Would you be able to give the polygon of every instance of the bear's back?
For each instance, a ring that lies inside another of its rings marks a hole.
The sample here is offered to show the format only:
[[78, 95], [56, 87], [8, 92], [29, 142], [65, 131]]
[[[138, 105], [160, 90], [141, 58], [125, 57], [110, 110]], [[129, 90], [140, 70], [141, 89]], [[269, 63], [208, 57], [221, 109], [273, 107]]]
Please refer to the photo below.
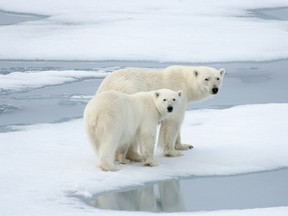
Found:
[[97, 91], [97, 95], [98, 94], [105, 91], [112, 90], [113, 90], [129, 94], [133, 94], [142, 91], [149, 91], [156, 90], [162, 88], [161, 81], [161, 74], [163, 74], [159, 71], [148, 71], [143, 69], [137, 68], [126, 68], [128, 69], [124, 69], [118, 70], [112, 73], [105, 78], [100, 85]]

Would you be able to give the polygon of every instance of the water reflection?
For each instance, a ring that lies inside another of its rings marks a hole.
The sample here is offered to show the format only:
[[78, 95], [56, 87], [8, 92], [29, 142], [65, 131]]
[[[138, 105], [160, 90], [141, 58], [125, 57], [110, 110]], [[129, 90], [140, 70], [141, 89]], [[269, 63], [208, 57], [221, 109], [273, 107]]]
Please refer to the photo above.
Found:
[[148, 185], [133, 189], [128, 189], [124, 191], [106, 193], [96, 196], [89, 200], [89, 204], [97, 208], [114, 210], [137, 211], [162, 212], [204, 211], [228, 209], [239, 209], [260, 208], [284, 206], [288, 206], [288, 168], [274, 171], [256, 173], [243, 175], [227, 176], [196, 177], [188, 179], [163, 181], [152, 185]]
[[98, 196], [91, 201], [91, 205], [97, 208], [114, 210], [137, 211], [162, 212], [180, 212], [185, 211], [185, 208], [179, 182], [178, 180], [173, 180], [169, 181], [161, 182], [160, 183], [153, 185], [141, 187], [141, 188], [128, 191], [116, 192], [118, 193], [112, 192]]

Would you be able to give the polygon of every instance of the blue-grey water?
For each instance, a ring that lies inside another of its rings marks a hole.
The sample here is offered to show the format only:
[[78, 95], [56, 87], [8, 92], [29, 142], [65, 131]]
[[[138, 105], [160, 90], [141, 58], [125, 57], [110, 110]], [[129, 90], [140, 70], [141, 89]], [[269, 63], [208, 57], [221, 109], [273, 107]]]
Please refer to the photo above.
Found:
[[4, 11], [0, 10], [0, 25], [10, 25], [17, 24], [23, 22], [32, 21], [47, 18], [47, 16], [41, 15], [32, 14], [24, 13], [19, 13]]
[[288, 169], [281, 170], [240, 175], [226, 176], [193, 177], [186, 179], [162, 181], [154, 184], [149, 184], [132, 189], [131, 188], [96, 195], [89, 199], [82, 197], [79, 198], [86, 203], [96, 208], [125, 211], [171, 212], [200, 211], [206, 211], [240, 209], [246, 209], [272, 207], [288, 206]]

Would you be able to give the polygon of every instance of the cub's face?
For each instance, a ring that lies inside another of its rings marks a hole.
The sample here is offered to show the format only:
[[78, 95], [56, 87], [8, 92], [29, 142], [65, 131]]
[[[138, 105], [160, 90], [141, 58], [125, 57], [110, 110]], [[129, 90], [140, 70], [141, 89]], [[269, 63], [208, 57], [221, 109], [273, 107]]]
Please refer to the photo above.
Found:
[[163, 116], [174, 113], [175, 111], [178, 107], [181, 102], [182, 92], [181, 90], [177, 91], [177, 92], [167, 89], [159, 89], [154, 92], [154, 98], [155, 104], [158, 110], [161, 114]]
[[195, 75], [197, 80], [200, 88], [207, 93], [212, 95], [216, 95], [219, 91], [221, 87], [223, 78], [225, 73], [225, 70], [223, 69], [218, 70], [211, 68], [209, 70], [201, 71], [194, 70], [194, 77]]

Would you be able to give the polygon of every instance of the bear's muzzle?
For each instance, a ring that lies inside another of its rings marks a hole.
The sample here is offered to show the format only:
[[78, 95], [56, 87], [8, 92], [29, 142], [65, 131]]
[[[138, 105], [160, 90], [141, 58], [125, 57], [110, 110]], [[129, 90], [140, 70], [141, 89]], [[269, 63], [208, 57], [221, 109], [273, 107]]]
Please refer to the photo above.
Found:
[[217, 94], [219, 90], [217, 87], [213, 87], [215, 88], [212, 88], [212, 94]]
[[173, 111], [173, 107], [172, 106], [168, 106], [167, 109], [168, 112], [172, 112]]

